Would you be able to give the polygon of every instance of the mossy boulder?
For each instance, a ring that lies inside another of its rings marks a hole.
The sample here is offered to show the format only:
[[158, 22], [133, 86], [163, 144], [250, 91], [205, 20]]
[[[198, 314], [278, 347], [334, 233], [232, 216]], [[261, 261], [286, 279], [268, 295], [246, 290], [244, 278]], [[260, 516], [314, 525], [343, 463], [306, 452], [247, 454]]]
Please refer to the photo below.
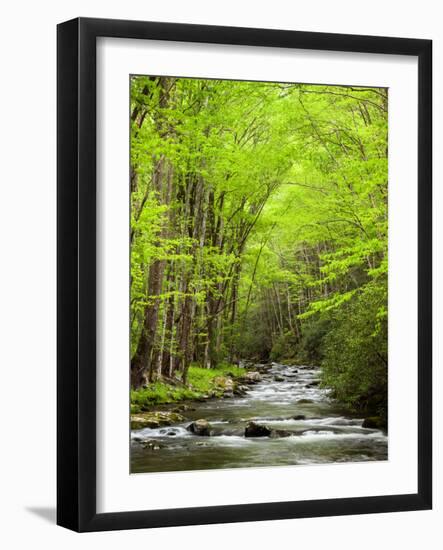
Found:
[[136, 430], [146, 428], [158, 428], [162, 426], [168, 426], [185, 421], [185, 419], [180, 413], [169, 411], [156, 411], [152, 412], [148, 412], [133, 414], [131, 416], [131, 429]]
[[199, 419], [189, 424], [186, 429], [195, 435], [202, 436], [209, 436], [210, 434], [211, 427], [209, 423], [206, 419]]
[[262, 378], [259, 372], [255, 371], [249, 371], [245, 376], [241, 378], [241, 382], [242, 382], [246, 384], [254, 384], [259, 382], [263, 379]]
[[215, 387], [216, 391], [220, 392], [223, 395], [232, 395], [234, 390], [234, 383], [231, 377], [223, 376], [218, 376], [214, 378], [213, 383]]

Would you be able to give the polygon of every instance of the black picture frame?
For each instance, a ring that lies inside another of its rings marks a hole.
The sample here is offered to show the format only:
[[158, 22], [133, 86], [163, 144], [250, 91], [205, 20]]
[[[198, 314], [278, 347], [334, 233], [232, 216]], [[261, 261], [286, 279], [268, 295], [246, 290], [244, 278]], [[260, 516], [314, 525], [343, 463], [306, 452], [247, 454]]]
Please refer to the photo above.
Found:
[[[57, 286], [57, 332], [57, 424], [57, 524], [78, 532], [295, 518], [431, 509], [432, 504], [432, 288], [431, 178], [432, 170], [432, 44], [430, 40], [334, 34], [151, 22], [80, 18], [58, 24], [57, 165], [58, 197]], [[106, 37], [287, 48], [416, 56], [418, 60], [418, 287], [418, 490], [416, 494], [234, 505], [112, 513], [96, 512], [96, 156], [96, 37]]]

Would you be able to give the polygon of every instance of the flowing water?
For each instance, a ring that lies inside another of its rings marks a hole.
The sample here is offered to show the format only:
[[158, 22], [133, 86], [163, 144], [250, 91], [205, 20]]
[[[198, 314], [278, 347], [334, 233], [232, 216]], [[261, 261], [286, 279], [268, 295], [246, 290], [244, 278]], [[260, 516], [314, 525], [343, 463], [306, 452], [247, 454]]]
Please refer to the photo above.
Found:
[[[274, 363], [262, 376], [262, 381], [249, 387], [246, 396], [226, 399], [212, 399], [204, 402], [192, 403], [193, 410], [185, 411], [186, 422], [163, 428], [135, 430], [131, 432], [131, 473], [150, 472], [287, 465], [296, 465], [338, 462], [354, 462], [387, 460], [387, 436], [382, 431], [362, 428], [363, 418], [350, 417], [329, 395], [329, 390], [317, 387], [320, 369], [300, 366], [286, 366]], [[262, 437], [244, 438], [245, 425], [251, 420], [274, 429], [281, 429], [292, 432], [291, 436], [278, 438]], [[185, 429], [195, 419], [207, 419], [212, 427], [211, 436], [206, 437], [195, 435]], [[301, 415], [306, 418], [297, 420], [293, 417]]]

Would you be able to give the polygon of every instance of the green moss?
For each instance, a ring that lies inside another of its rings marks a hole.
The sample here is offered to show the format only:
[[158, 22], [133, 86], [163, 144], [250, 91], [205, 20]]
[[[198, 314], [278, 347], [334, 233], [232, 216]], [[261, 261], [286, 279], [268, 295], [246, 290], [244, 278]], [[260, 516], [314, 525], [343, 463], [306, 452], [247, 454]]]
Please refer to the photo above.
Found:
[[142, 413], [131, 415], [131, 430], [140, 429], [148, 427], [151, 428], [157, 428], [161, 426], [168, 426], [178, 422], [182, 422], [186, 419], [182, 415], [175, 412], [169, 411], [170, 412], [156, 411], [158, 412]]
[[216, 369], [205, 369], [192, 364], [189, 368], [188, 375], [188, 386], [178, 386], [159, 381], [153, 382], [146, 387], [136, 390], [131, 390], [131, 412], [136, 413], [142, 410], [147, 410], [154, 405], [165, 403], [172, 403], [187, 400], [198, 400], [213, 396], [216, 397], [223, 395], [223, 388], [214, 380], [218, 377], [229, 377], [233, 379], [244, 376], [245, 370], [234, 365], [226, 364], [220, 364]]

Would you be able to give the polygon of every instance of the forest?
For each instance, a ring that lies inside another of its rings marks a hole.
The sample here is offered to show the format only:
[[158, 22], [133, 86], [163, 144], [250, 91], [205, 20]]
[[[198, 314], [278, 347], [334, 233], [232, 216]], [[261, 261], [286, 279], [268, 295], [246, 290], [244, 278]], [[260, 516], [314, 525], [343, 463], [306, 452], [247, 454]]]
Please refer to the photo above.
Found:
[[329, 388], [336, 399], [356, 409], [367, 409], [387, 417], [388, 138], [388, 90], [382, 88], [196, 79], [159, 76], [131, 76], [130, 89], [131, 152], [130, 165], [131, 222], [130, 229], [131, 259], [130, 327], [131, 331], [131, 387], [134, 395], [159, 382], [187, 387], [192, 369], [238, 368], [246, 361], [321, 366], [321, 385]]

